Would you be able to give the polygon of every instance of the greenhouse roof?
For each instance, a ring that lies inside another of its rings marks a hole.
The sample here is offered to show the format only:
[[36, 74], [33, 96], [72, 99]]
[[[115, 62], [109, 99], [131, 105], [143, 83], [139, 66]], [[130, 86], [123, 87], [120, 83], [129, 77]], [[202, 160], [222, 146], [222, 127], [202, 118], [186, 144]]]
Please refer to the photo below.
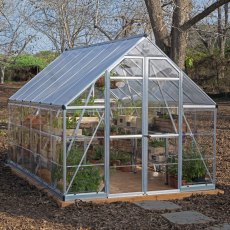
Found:
[[[125, 55], [133, 56], [162, 57], [169, 60], [163, 52], [144, 35], [140, 35], [124, 39], [102, 43], [90, 46], [81, 47], [65, 51], [56, 59], [12, 96], [10, 98], [11, 101], [27, 102], [47, 104], [58, 105], [58, 106], [67, 105], [85, 90], [94, 82], [103, 75], [106, 70], [110, 70], [115, 67], [124, 59]], [[215, 105], [211, 98], [206, 95], [191, 79], [184, 74], [183, 83], [184, 97], [183, 99], [185, 104], [211, 105]], [[154, 91], [156, 84], [153, 82], [149, 85], [153, 87], [150, 93], [156, 101], [162, 101], [161, 95], [163, 91], [166, 96], [163, 100], [171, 101], [173, 102], [178, 100], [179, 86], [168, 80], [160, 89]], [[137, 93], [141, 95], [141, 82], [135, 79], [136, 83], [133, 80], [133, 94]], [[160, 71], [156, 74], [166, 75], [169, 74], [173, 75], [173, 72], [168, 65], [162, 69], [166, 71]], [[127, 94], [122, 94], [120, 90], [112, 90], [113, 94], [119, 99], [125, 98]], [[163, 59], [155, 68], [159, 68], [160, 64], [164, 65]], [[145, 41], [145, 45], [139, 46]]]

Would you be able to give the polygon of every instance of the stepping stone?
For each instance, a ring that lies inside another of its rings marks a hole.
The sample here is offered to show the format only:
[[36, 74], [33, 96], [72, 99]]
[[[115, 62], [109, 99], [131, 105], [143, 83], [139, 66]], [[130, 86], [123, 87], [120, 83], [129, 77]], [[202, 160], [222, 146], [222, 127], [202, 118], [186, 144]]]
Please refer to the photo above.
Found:
[[172, 202], [166, 201], [143, 201], [141, 202], [135, 202], [135, 204], [145, 209], [152, 210], [174, 210], [181, 209], [181, 207], [177, 205]]
[[166, 213], [161, 215], [170, 221], [171, 222], [177, 224], [198, 224], [207, 223], [211, 221], [214, 221], [214, 219], [208, 217], [198, 212], [194, 211], [181, 211], [183, 212]]
[[226, 223], [218, 225], [217, 225], [207, 228], [207, 230], [230, 230], [230, 224]]

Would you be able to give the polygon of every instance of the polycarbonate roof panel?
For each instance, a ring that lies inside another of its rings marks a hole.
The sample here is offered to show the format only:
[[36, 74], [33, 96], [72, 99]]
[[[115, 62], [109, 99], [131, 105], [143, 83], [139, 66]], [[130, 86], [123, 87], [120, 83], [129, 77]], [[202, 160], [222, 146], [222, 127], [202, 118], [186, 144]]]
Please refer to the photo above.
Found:
[[81, 47], [66, 51], [62, 54], [53, 62], [30, 81], [10, 98], [10, 100], [33, 102], [58, 105], [66, 105], [78, 95], [104, 73], [106, 69], [110, 68], [112, 66], [141, 41], [146, 38], [142, 35], [122, 40], [118, 40], [113, 42], [103, 43], [86, 47]]
[[142, 77], [143, 73], [143, 60], [141, 59], [136, 58], [134, 59], [125, 59], [120, 63], [112, 70], [115, 74], [114, 77], [118, 76], [121, 77], [130, 77], [128, 76], [135, 77]]
[[166, 57], [165, 53], [158, 48], [154, 43], [147, 38], [144, 40], [128, 53], [127, 55], [132, 56], [136, 56], [153, 57]]
[[183, 98], [184, 102], [183, 104], [196, 105], [214, 105], [216, 104], [202, 89], [185, 74], [183, 74], [183, 86], [184, 98], [188, 98], [189, 100], [187, 101], [184, 99]]
[[179, 78], [179, 71], [168, 62], [168, 60], [159, 60], [154, 59], [156, 60], [150, 60], [149, 65], [149, 77], [154, 78], [154, 77], [159, 78]]
[[[81, 47], [66, 51], [62, 54], [11, 97], [10, 100], [22, 101], [58, 105], [67, 105], [91, 85], [95, 81], [104, 74], [105, 70], [112, 67], [116, 73], [121, 76], [134, 76], [132, 77], [142, 76], [142, 60], [126, 59], [121, 62], [126, 55], [133, 55], [153, 57], [154, 56], [162, 56], [162, 60], [150, 60], [149, 77], [155, 77], [162, 78], [162, 80], [149, 80], [149, 100], [162, 103], [165, 99], [169, 103], [178, 103], [179, 97], [179, 81], [174, 81], [170, 80], [164, 81], [163, 78], [175, 78], [179, 77], [178, 71], [166, 59], [165, 54], [155, 45], [142, 35], [126, 39], [94, 45], [86, 47]], [[183, 78], [183, 104], [188, 105], [215, 105], [214, 101], [188, 77], [184, 73]], [[142, 94], [142, 80], [129, 80], [124, 82], [128, 83], [124, 87], [116, 89], [112, 89], [111, 92], [117, 99], [128, 99], [139, 100]]]
[[[164, 103], [165, 100], [167, 103], [174, 104], [178, 105], [179, 101], [179, 81], [149, 80], [148, 83], [148, 97], [149, 101], [159, 103]], [[215, 102], [196, 85], [189, 77], [184, 74], [183, 79], [183, 105], [215, 105]], [[112, 94], [118, 99], [122, 100], [131, 99], [131, 93], [134, 100], [139, 98], [142, 94], [142, 80], [126, 80], [124, 87], [119, 88], [115, 89], [111, 89]]]
[[140, 80], [128, 80], [123, 82], [126, 84], [122, 87], [113, 89], [111, 89], [112, 96], [113, 95], [118, 99], [124, 100], [128, 99], [129, 100], [133, 99], [134, 101], [136, 100], [140, 100], [142, 97], [142, 81]]

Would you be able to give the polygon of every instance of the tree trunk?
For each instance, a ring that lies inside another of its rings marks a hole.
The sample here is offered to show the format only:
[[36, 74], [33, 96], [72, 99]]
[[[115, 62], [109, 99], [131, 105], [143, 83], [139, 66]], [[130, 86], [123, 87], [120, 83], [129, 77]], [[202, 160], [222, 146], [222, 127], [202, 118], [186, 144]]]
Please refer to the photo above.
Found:
[[182, 69], [186, 68], [185, 67], [186, 52], [187, 44], [187, 32], [182, 32], [177, 29], [173, 29], [172, 31], [171, 42], [172, 46], [170, 52], [170, 56], [173, 61]]
[[[218, 39], [218, 43], [220, 55], [219, 66], [219, 78], [221, 79], [225, 78], [225, 66], [224, 64], [225, 54], [226, 36], [225, 31], [227, 24], [223, 25], [222, 8], [223, 7], [219, 7], [218, 10], [218, 35], [219, 33]], [[229, 17], [226, 15], [226, 6], [225, 9], [225, 19]], [[228, 5], [227, 3], [225, 6]], [[227, 13], [228, 14], [228, 10]], [[225, 22], [226, 24], [226, 21]]]
[[175, 4], [176, 6], [173, 13], [173, 20], [170, 38], [168, 32], [167, 27], [164, 22], [164, 16], [162, 12], [161, 0], [145, 0], [145, 2], [148, 12], [152, 28], [156, 39], [156, 43], [162, 50], [168, 54], [168, 50], [170, 49], [170, 55], [173, 60], [178, 64], [178, 66], [184, 69], [185, 57], [185, 53], [187, 45], [187, 31], [193, 26], [211, 13], [219, 7], [230, 2], [230, 0], [219, 0], [214, 2], [202, 11], [193, 17], [189, 19], [189, 17], [191, 10], [191, 0], [174, 0], [170, 2]]
[[220, 57], [223, 58], [224, 58], [225, 54], [224, 53], [224, 47], [225, 49], [224, 40], [223, 30], [222, 21], [222, 7], [219, 7], [218, 10], [218, 35], [219, 33], [218, 40], [218, 44], [220, 52]]
[[1, 79], [0, 84], [4, 84], [5, 76], [5, 66], [2, 66], [1, 69]]
[[163, 51], [167, 53], [168, 49], [168, 48], [170, 45], [169, 34], [166, 26], [164, 23], [164, 19], [162, 10], [161, 5], [161, 1], [159, 0], [145, 0], [145, 2], [149, 16], [150, 21], [154, 34], [156, 42], [156, 43]]
[[218, 33], [220, 34], [219, 39], [219, 45], [220, 53], [220, 57], [224, 59], [225, 57], [226, 38], [226, 35], [229, 28], [229, 21], [228, 23], [229, 16], [228, 3], [224, 5], [224, 20], [222, 20], [222, 11], [220, 6], [218, 9]]
[[189, 15], [191, 11], [191, 5], [190, 0], [175, 0], [176, 8], [174, 9], [173, 16], [172, 26], [171, 35], [171, 49], [170, 56], [176, 63], [180, 68], [184, 69], [185, 67], [186, 50], [187, 46], [187, 30], [183, 32], [180, 28], [180, 26], [184, 24], [189, 19]]

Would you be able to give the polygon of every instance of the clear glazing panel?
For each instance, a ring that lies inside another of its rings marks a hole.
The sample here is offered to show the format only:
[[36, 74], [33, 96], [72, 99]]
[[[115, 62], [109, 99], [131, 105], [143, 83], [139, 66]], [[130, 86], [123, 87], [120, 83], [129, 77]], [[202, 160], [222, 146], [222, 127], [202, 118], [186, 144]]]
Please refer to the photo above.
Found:
[[66, 128], [67, 141], [66, 145], [67, 149], [67, 176], [66, 180], [67, 184], [67, 189], [68, 193], [79, 193], [100, 192], [104, 191], [104, 109], [88, 109], [86, 110], [80, 109], [78, 110], [68, 110], [67, 115], [66, 124], [67, 130]]
[[88, 144], [87, 139], [83, 139], [75, 142], [67, 156], [67, 179], [66, 177], [67, 185], [67, 190], [69, 187], [68, 193], [81, 193], [98, 192], [102, 192], [104, 189], [104, 146], [99, 143], [96, 139], [92, 142], [90, 146], [86, 144]]
[[110, 142], [110, 194], [122, 193], [141, 192], [142, 190], [142, 143], [141, 138], [130, 138], [129, 137], [122, 139], [111, 139]]
[[62, 169], [62, 155], [63, 151], [62, 130], [63, 130], [61, 121], [63, 118], [62, 112], [51, 109], [43, 109], [39, 107], [31, 106], [32, 107], [20, 105], [21, 106], [11, 106], [10, 110], [14, 111], [17, 116], [15, 119], [10, 119], [10, 130], [12, 130], [12, 141], [10, 159], [22, 167], [40, 178], [45, 182], [54, 187], [60, 189], [60, 185], [58, 188], [58, 182], [63, 181], [62, 177], [62, 173], [59, 173], [60, 181], [55, 178], [56, 173], [56, 168]]
[[184, 104], [201, 105], [215, 105], [215, 103], [201, 88], [197, 85], [184, 73], [183, 74], [183, 89], [184, 97], [183, 102]]
[[[110, 127], [111, 135], [130, 135], [141, 134], [142, 126], [142, 80], [124, 79], [119, 81], [119, 87], [113, 88], [111, 89], [110, 104], [111, 110], [110, 112], [111, 116], [111, 120]], [[112, 77], [110, 86], [113, 82]]]
[[155, 59], [149, 61], [149, 77], [154, 78], [179, 78], [179, 74], [178, 70], [167, 60]]
[[152, 102], [167, 104], [171, 105], [172, 104], [178, 104], [179, 98], [179, 81], [164, 81], [164, 79], [160, 80], [149, 80], [148, 83], [149, 92], [148, 90], [149, 97], [149, 101]]
[[148, 191], [157, 191], [164, 190], [177, 189], [178, 187], [178, 138], [167, 138], [163, 137], [161, 138], [150, 138], [148, 142]]
[[143, 75], [143, 59], [139, 59], [139, 58], [132, 59], [126, 58], [115, 67], [111, 72], [111, 77], [142, 77]]
[[22, 133], [21, 120], [22, 109], [21, 105], [10, 104], [8, 105], [9, 115], [9, 128], [8, 132], [9, 148], [9, 153], [8, 155], [9, 159], [15, 162], [17, 162], [17, 147], [22, 145], [21, 144]]
[[187, 182], [188, 185], [201, 184], [213, 183], [214, 177], [214, 171], [213, 167], [214, 163], [214, 144], [215, 140], [214, 135], [214, 111], [208, 111], [193, 109], [186, 109], [184, 113], [184, 122], [187, 127], [187, 132], [184, 132], [183, 143], [183, 172], [183, 177]]
[[165, 55], [159, 48], [155, 46], [154, 42], [152, 42], [148, 39], [146, 39], [143, 41], [130, 51], [127, 55], [134, 56], [138, 56], [155, 57], [164, 57]]
[[178, 92], [173, 92], [167, 91], [169, 83], [170, 84], [178, 85], [178, 81], [168, 81], [148, 80], [148, 89], [149, 87], [148, 96], [148, 126], [149, 134], [162, 133], [178, 133], [178, 102], [179, 98]]
[[[95, 84], [90, 85], [87, 89], [73, 100], [69, 105], [72, 106], [86, 106], [86, 105], [90, 106], [99, 105], [103, 105], [104, 103], [104, 92], [105, 84], [104, 75], [102, 75], [95, 83]], [[87, 100], [88, 97], [88, 102]]]

